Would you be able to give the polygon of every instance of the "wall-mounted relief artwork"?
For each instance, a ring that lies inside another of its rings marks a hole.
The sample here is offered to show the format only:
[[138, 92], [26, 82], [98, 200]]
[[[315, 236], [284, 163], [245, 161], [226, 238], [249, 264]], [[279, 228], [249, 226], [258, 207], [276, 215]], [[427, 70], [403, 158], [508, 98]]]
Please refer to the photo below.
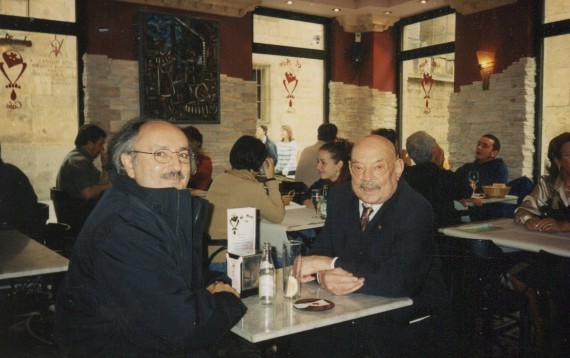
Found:
[[177, 123], [220, 123], [219, 76], [219, 37], [218, 22], [186, 16], [142, 12], [139, 16], [139, 58], [141, 113], [144, 117], [162, 119]]

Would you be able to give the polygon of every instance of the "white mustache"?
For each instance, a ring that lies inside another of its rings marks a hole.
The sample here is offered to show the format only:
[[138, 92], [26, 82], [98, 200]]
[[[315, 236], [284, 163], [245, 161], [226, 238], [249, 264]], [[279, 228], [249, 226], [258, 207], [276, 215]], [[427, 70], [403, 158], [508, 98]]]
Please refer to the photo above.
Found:
[[172, 171], [167, 173], [161, 174], [161, 178], [164, 179], [183, 179], [185, 178], [184, 174], [180, 171]]
[[363, 182], [358, 186], [362, 189], [380, 189], [381, 187], [378, 183], [374, 182]]

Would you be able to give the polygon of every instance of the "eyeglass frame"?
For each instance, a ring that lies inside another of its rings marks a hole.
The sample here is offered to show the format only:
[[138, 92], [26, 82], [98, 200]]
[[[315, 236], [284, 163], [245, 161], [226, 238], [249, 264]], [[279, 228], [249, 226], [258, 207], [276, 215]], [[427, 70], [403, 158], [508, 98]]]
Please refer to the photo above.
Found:
[[[166, 148], [156, 149], [154, 152], [149, 152], [136, 150], [132, 150], [127, 152], [129, 155], [133, 153], [137, 153], [148, 154], [152, 155], [154, 160], [158, 163], [163, 164], [169, 164], [172, 159], [174, 153], [181, 164], [190, 164], [195, 158], [195, 154], [188, 149], [180, 151], [175, 152], [170, 150]], [[164, 162], [158, 161], [159, 156], [155, 154], [159, 152], [169, 152], [168, 160]], [[184, 154], [184, 152], [188, 152], [188, 157], [186, 162], [180, 159], [186, 159], [179, 154]]]

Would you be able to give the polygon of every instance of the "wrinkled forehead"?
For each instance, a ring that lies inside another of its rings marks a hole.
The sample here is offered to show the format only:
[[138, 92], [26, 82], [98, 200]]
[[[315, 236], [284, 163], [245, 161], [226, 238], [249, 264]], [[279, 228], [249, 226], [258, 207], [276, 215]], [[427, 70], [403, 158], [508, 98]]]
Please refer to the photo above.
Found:
[[356, 162], [364, 164], [380, 163], [389, 164], [395, 162], [396, 158], [393, 144], [388, 140], [380, 136], [375, 135], [373, 136], [368, 136], [355, 144], [352, 153], [352, 162]]
[[178, 127], [166, 122], [149, 122], [141, 127], [135, 143], [138, 150], [147, 150], [168, 149], [172, 151], [178, 151], [189, 148], [188, 140], [184, 133]]

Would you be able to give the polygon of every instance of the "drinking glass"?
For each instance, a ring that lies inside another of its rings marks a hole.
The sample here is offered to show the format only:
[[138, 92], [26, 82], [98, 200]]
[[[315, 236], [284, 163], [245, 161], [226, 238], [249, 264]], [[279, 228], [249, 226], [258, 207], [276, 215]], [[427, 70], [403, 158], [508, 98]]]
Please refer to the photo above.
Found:
[[479, 180], [479, 175], [478, 171], [474, 170], [468, 172], [468, 178], [470, 182], [470, 184], [473, 189], [473, 193], [475, 194], [477, 188], [477, 184]]
[[294, 240], [283, 241], [283, 252], [282, 250], [283, 258], [283, 293], [285, 298], [292, 299], [296, 299], [300, 297], [301, 287], [301, 261], [302, 245], [301, 241]]
[[311, 200], [315, 210], [315, 214], [314, 218], [320, 218], [320, 204], [323, 196], [323, 192], [322, 189], [313, 189], [311, 193]]

